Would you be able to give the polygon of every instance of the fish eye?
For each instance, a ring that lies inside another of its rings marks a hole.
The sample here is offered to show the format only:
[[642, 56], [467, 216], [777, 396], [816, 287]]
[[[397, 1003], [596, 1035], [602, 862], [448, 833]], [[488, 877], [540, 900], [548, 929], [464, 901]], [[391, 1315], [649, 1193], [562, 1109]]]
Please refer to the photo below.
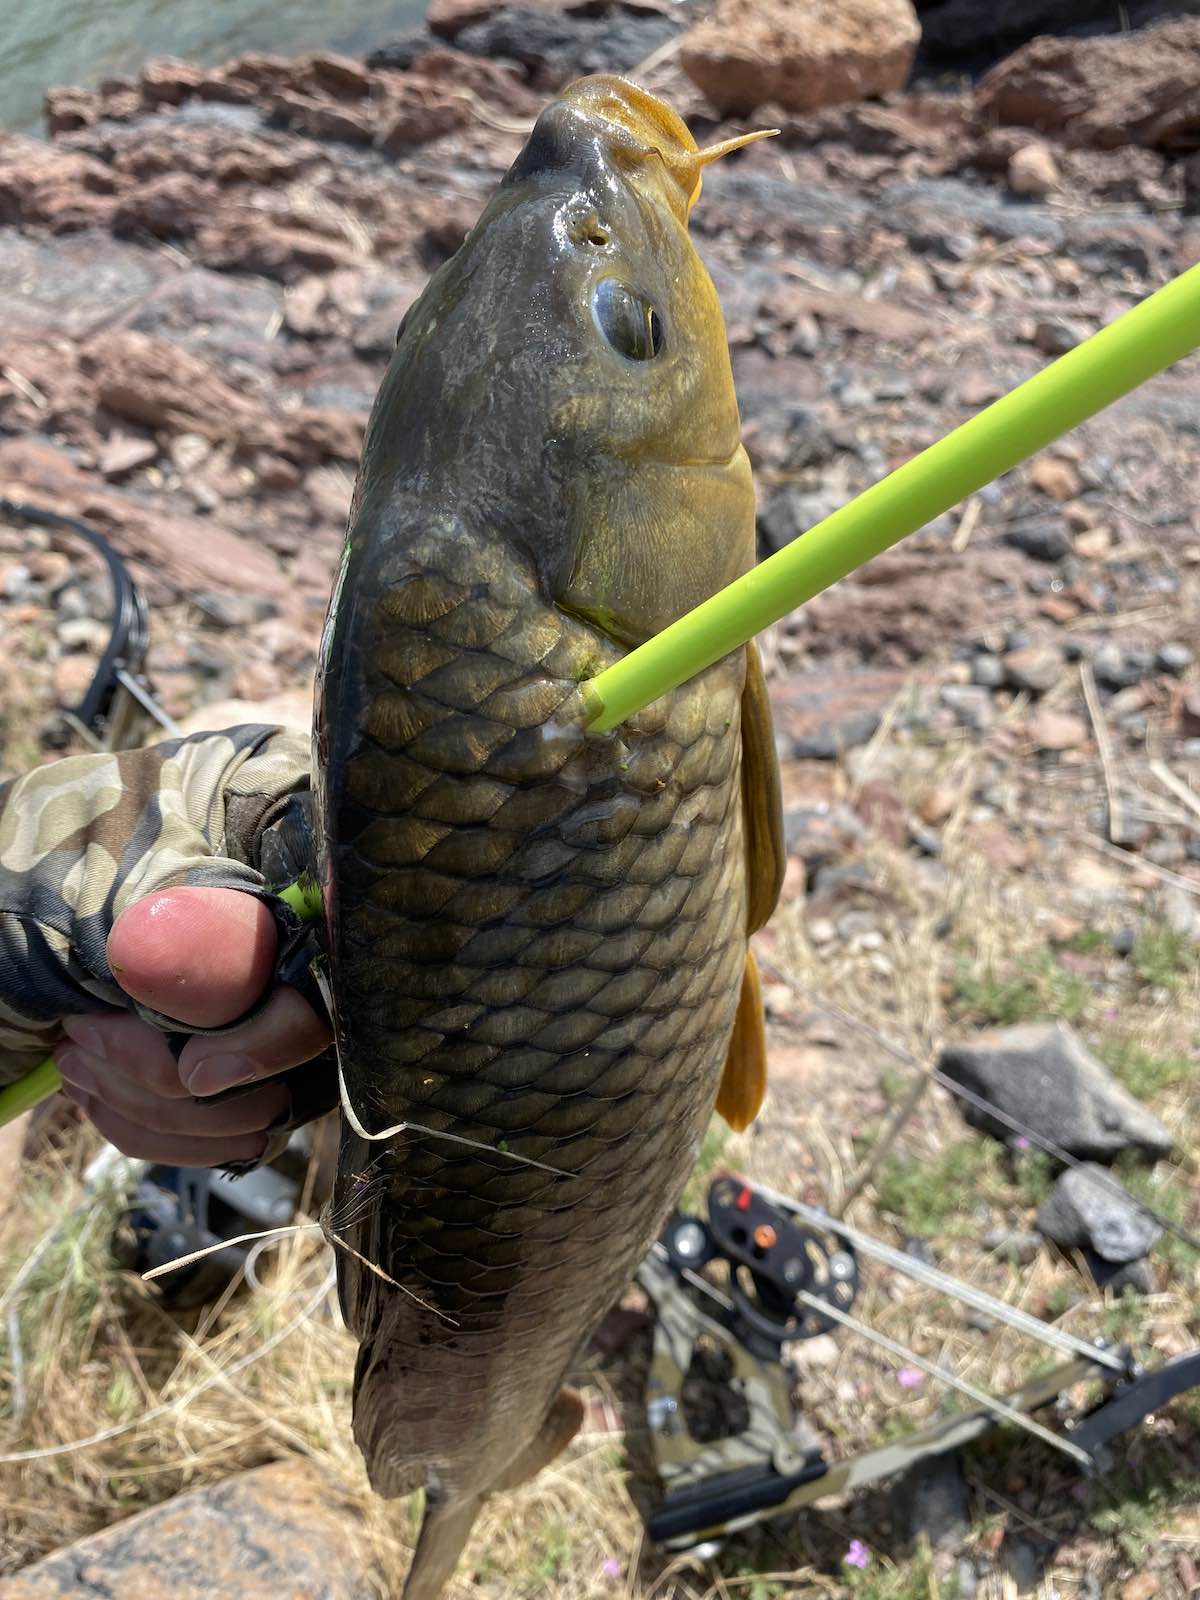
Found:
[[651, 302], [614, 278], [604, 278], [596, 285], [592, 300], [593, 314], [599, 330], [613, 349], [627, 359], [641, 361], [652, 359], [661, 352], [664, 342], [664, 330], [662, 320]]

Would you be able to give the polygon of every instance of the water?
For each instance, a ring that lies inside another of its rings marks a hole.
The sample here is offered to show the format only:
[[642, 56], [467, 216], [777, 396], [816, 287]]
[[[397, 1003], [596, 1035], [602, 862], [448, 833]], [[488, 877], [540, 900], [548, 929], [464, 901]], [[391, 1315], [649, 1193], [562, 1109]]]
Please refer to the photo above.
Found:
[[249, 50], [289, 55], [321, 47], [359, 55], [418, 26], [427, 0], [0, 0], [0, 126], [40, 131], [43, 96], [47, 87], [65, 85], [94, 86], [107, 77], [134, 75], [151, 56], [169, 55], [214, 65]]

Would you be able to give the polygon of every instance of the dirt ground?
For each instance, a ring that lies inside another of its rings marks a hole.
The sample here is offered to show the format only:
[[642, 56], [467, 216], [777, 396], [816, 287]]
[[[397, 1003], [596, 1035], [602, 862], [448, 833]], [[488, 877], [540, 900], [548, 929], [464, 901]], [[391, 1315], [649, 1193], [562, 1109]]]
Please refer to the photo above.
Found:
[[[745, 1136], [713, 1128], [703, 1159], [838, 1211], [896, 1245], [923, 1240], [938, 1265], [1076, 1333], [1128, 1340], [1149, 1362], [1199, 1342], [1197, 1253], [1167, 1234], [1138, 1293], [1098, 1289], [1084, 1261], [1029, 1236], [1052, 1164], [972, 1131], [938, 1084], [912, 1094], [945, 1043], [1019, 1020], [1065, 1020], [1176, 1136], [1175, 1159], [1120, 1168], [1128, 1187], [1187, 1228], [1198, 1229], [1200, 959], [1200, 391], [1193, 357], [785, 621], [767, 638], [791, 858], [781, 908], [757, 940], [768, 1010], [772, 1081], [764, 1113]], [[441, 85], [469, 86], [471, 115], [385, 156], [330, 120], [329, 76], [304, 63], [226, 68], [181, 108], [161, 71], [146, 87], [63, 101], [53, 140], [0, 139], [0, 284], [6, 327], [0, 373], [0, 494], [92, 519], [131, 560], [153, 607], [147, 676], [172, 717], [307, 689], [366, 413], [403, 310], [464, 233], [517, 147], [538, 93], [516, 75], [445, 49]], [[1012, 189], [1009, 159], [1034, 136], [977, 120], [970, 88], [944, 86], [789, 124], [709, 176], [693, 225], [725, 306], [766, 554], [1200, 256], [1180, 165], [1152, 148], [1050, 149], [1058, 180], [1039, 196]], [[353, 1350], [334, 1309], [327, 1252], [315, 1230], [287, 1237], [258, 1255], [259, 1293], [235, 1290], [201, 1313], [173, 1318], [108, 1258], [114, 1197], [81, 1192], [94, 1139], [64, 1111], [40, 1124], [0, 1223], [0, 1478], [0, 1573], [178, 1492], [294, 1451], [312, 1457], [358, 1501], [381, 1597], [396, 1595], [417, 1513], [372, 1499], [347, 1430]], [[766, 1600], [793, 1595], [902, 1600], [1041, 1595], [1179, 1600], [1200, 1588], [1200, 1400], [1179, 1399], [1122, 1442], [1111, 1472], [1084, 1483], [1038, 1442], [1003, 1429], [967, 1451], [948, 1479], [954, 1514], [934, 1515], [913, 1485], [888, 1486], [733, 1539], [713, 1560], [667, 1559], [644, 1541], [619, 1418], [640, 1354], [636, 1344], [583, 1367], [590, 1420], [568, 1453], [532, 1485], [487, 1508], [451, 1600]], [[0, 778], [79, 745], [58, 712], [81, 695], [104, 643], [107, 591], [72, 543], [12, 517], [0, 521]], [[958, 1402], [850, 1335], [795, 1350], [796, 1389], [808, 1422], [833, 1456], [905, 1433]], [[1038, 1352], [924, 1291], [870, 1268], [855, 1314], [999, 1393], [1036, 1368]], [[285, 94], [309, 108], [286, 129], [263, 109]], [[661, 85], [701, 117], [669, 62]]]

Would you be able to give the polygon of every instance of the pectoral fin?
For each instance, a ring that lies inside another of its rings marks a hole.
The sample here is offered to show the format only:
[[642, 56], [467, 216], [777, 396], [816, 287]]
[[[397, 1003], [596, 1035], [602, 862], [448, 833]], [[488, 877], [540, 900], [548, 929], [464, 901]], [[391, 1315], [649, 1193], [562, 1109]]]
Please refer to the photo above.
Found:
[[734, 1027], [715, 1108], [735, 1131], [741, 1131], [753, 1121], [761, 1106], [766, 1091], [767, 1063], [763, 1008], [759, 977], [753, 954], [748, 949]]
[[780, 780], [767, 690], [757, 645], [752, 641], [747, 647], [747, 671], [741, 706], [742, 751], [742, 792], [745, 838], [748, 911], [747, 933], [753, 933], [767, 921], [775, 907], [781, 888], [786, 861], [783, 831]]

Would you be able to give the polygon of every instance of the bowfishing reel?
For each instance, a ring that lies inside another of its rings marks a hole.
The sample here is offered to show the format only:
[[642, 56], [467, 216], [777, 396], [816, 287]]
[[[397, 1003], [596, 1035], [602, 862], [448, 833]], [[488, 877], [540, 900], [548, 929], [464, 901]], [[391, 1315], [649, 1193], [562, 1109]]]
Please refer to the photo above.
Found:
[[[854, 1249], [834, 1236], [800, 1223], [760, 1191], [737, 1177], [721, 1176], [709, 1187], [707, 1219], [676, 1213], [639, 1272], [638, 1282], [653, 1302], [656, 1315], [645, 1407], [655, 1462], [666, 1494], [647, 1524], [651, 1539], [667, 1548], [684, 1549], [732, 1532], [781, 1507], [797, 1488], [825, 1475], [829, 1465], [812, 1442], [805, 1439], [783, 1354], [786, 1344], [828, 1332], [853, 1304], [860, 1280]], [[713, 1409], [696, 1405], [697, 1379], [713, 1381], [726, 1393], [714, 1424]]]

